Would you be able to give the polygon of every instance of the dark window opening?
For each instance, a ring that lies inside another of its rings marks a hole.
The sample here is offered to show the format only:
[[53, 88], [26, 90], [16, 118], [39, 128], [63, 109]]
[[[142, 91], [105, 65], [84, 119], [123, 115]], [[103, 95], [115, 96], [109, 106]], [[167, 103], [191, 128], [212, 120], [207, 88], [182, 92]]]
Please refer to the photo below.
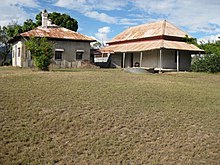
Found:
[[83, 52], [76, 52], [76, 60], [82, 60], [83, 56]]
[[55, 51], [55, 60], [62, 60], [62, 52], [60, 51]]
[[18, 48], [18, 57], [20, 57], [20, 48]]

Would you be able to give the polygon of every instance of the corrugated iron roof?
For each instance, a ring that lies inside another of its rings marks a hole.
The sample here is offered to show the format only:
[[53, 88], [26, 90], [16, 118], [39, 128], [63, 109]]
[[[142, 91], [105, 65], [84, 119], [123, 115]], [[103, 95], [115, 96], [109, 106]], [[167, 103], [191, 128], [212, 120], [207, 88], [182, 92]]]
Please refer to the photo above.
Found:
[[165, 20], [162, 21], [145, 24], [140, 25], [132, 27], [129, 28], [124, 31], [115, 37], [109, 42], [108, 43], [123, 41], [132, 40], [136, 39], [152, 37], [156, 36], [160, 36], [164, 35], [178, 37], [185, 37], [187, 34], [189, 38], [190, 37], [187, 33], [181, 30], [174, 25], [170, 23]]
[[50, 26], [46, 28], [40, 26], [36, 28], [27, 32], [21, 33], [20, 35], [24, 37], [28, 37], [32, 36], [37, 37], [44, 37], [49, 38], [64, 39], [71, 40], [86, 41], [91, 42], [95, 41], [94, 39], [79, 33], [62, 27], [56, 26]]
[[159, 40], [147, 41], [128, 43], [118, 44], [108, 46], [100, 50], [103, 52], [135, 52], [152, 50], [157, 49], [163, 48], [167, 49], [184, 50], [200, 52], [203, 52], [203, 50], [195, 46], [195, 45], [184, 42], [174, 41], [162, 40], [163, 39]]

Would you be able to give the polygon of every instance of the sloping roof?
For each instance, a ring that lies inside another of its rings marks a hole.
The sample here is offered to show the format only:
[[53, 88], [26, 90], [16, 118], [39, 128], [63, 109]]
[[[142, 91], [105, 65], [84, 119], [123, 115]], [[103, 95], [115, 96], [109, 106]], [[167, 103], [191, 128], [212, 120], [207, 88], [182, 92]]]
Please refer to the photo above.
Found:
[[137, 39], [146, 38], [157, 36], [161, 36], [164, 35], [168, 36], [179, 37], [184, 38], [187, 34], [189, 38], [190, 37], [187, 33], [181, 30], [174, 25], [170, 23], [165, 20], [161, 21], [145, 24], [140, 25], [128, 28], [126, 30], [119, 34], [110, 41], [108, 42], [109, 44], [115, 42], [125, 41]]
[[36, 28], [27, 32], [21, 33], [20, 35], [24, 37], [31, 37], [29, 36], [40, 37], [52, 38], [59, 39], [65, 39], [69, 40], [86, 41], [91, 42], [95, 41], [94, 39], [79, 33], [62, 27], [56, 26], [50, 26], [46, 28], [40, 26]]
[[139, 42], [135, 42], [119, 44], [111, 45], [106, 47], [101, 50], [103, 52], [135, 52], [152, 50], [157, 49], [163, 48], [168, 49], [181, 50], [185, 50], [199, 52], [203, 52], [203, 50], [195, 46], [195, 45], [184, 42], [174, 41], [162, 40], [161, 38], [161, 40], [143, 41]]

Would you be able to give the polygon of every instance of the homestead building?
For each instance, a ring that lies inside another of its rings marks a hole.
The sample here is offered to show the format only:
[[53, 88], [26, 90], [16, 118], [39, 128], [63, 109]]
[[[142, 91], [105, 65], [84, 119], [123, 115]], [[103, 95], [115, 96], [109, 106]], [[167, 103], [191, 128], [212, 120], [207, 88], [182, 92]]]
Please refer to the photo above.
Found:
[[26, 41], [31, 37], [45, 37], [50, 41], [54, 43], [55, 50], [54, 51], [54, 55], [52, 59], [52, 63], [61, 67], [80, 67], [83, 60], [84, 61], [90, 61], [90, 42], [94, 42], [95, 40], [89, 37], [74, 31], [56, 25], [51, 23], [51, 22], [48, 18], [48, 14], [45, 9], [42, 13], [42, 25], [32, 30], [22, 33], [18, 36], [11, 40], [12, 46], [13, 44], [12, 51], [12, 65], [22, 67], [31, 67], [33, 64], [30, 52], [26, 49], [25, 45], [25, 41]]
[[152, 68], [159, 71], [173, 70], [180, 71], [190, 70], [191, 64], [191, 54], [198, 54], [204, 51], [194, 45], [186, 42], [186, 37], [193, 38], [172, 24], [165, 20], [163, 21], [155, 22], [147, 24], [131, 27], [119, 34], [110, 41], [108, 42], [108, 46], [100, 50], [103, 55], [96, 58], [95, 57], [95, 61], [101, 61], [100, 57], [104, 57], [108, 56], [111, 61], [111, 66], [119, 67], [123, 68], [128, 67], [142, 67], [147, 69]]

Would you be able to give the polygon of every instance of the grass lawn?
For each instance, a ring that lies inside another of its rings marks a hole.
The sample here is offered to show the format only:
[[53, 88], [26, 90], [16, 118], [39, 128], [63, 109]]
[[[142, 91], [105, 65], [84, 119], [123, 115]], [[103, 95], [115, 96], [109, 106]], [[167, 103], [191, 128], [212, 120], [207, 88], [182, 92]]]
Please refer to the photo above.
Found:
[[138, 74], [126, 73], [120, 70], [101, 69], [89, 70], [76, 70], [45, 72], [35, 72], [28, 69], [22, 69], [7, 67], [0, 67], [0, 127], [1, 131], [0, 138], [0, 164], [61, 164], [154, 164], [220, 164], [220, 74], [192, 73]]

